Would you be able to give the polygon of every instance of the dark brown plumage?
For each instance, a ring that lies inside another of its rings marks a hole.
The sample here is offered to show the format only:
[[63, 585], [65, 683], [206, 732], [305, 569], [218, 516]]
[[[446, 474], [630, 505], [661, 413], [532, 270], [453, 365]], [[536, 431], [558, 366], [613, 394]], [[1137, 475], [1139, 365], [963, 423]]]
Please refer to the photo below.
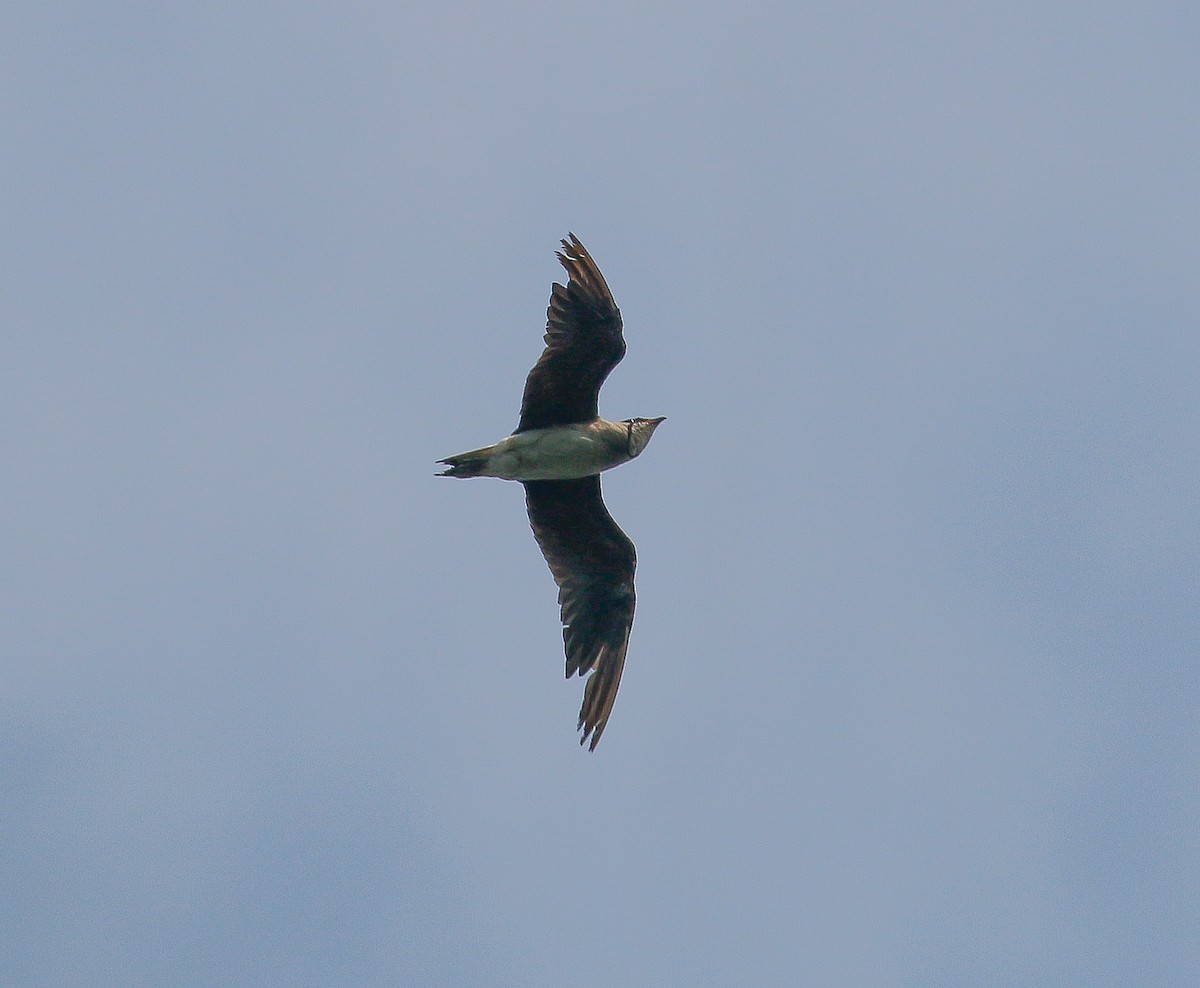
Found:
[[[602, 498], [599, 475], [579, 479], [524, 482], [530, 526], [559, 588], [567, 677], [594, 672], [587, 682], [579, 718], [582, 745], [590, 739], [589, 751], [595, 749], [612, 710], [623, 669], [635, 607], [634, 578], [636, 563], [635, 547], [609, 514]], [[591, 421], [599, 416], [598, 399], [601, 385], [626, 352], [621, 315], [600, 269], [577, 237], [570, 232], [556, 255], [569, 276], [568, 285], [552, 284], [543, 354], [527, 376], [517, 432]]]
[[524, 483], [530, 525], [559, 589], [567, 676], [587, 676], [579, 719], [582, 741], [594, 751], [610, 716], [621, 679], [635, 608], [636, 549], [608, 512], [601, 495], [600, 473], [639, 456], [663, 418], [635, 418], [612, 422], [599, 417], [598, 398], [601, 385], [626, 352], [621, 316], [601, 272], [578, 238], [569, 233], [557, 255], [568, 275], [567, 285], [553, 284], [547, 315], [545, 349], [526, 379], [518, 428], [501, 442], [442, 459], [444, 477], [492, 476]]
[[594, 672], [587, 682], [578, 726], [583, 732], [581, 744], [591, 739], [590, 750], [596, 749], [614, 703], [625, 659], [635, 608], [634, 574], [637, 560], [634, 545], [608, 513], [601, 496], [599, 475], [574, 480], [525, 482], [527, 507], [532, 530], [559, 588], [567, 677]]
[[569, 234], [557, 256], [569, 275], [568, 285], [554, 284], [547, 314], [546, 349], [527, 377], [517, 433], [533, 429], [587, 422], [598, 417], [598, 397], [601, 385], [626, 352], [621, 316], [603, 276], [594, 261], [574, 234]]

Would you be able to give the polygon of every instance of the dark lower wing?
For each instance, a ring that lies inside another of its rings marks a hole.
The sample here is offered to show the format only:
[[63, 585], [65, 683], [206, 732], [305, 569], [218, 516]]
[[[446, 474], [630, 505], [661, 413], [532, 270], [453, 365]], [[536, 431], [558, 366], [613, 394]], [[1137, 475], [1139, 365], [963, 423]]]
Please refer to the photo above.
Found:
[[634, 575], [637, 561], [634, 546], [608, 513], [602, 499], [599, 475], [574, 480], [525, 482], [528, 513], [533, 532], [559, 588], [567, 677], [594, 671], [587, 682], [578, 725], [593, 751], [600, 738], [612, 710], [622, 673], [635, 608]]

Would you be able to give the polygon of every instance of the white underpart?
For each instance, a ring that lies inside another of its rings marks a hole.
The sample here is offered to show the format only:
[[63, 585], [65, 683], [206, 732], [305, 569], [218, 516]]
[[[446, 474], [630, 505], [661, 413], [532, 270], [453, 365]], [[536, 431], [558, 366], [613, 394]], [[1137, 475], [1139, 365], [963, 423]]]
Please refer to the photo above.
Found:
[[519, 481], [536, 480], [571, 479], [594, 475], [628, 460], [626, 426], [622, 423], [612, 423], [601, 420], [590, 423], [526, 431], [512, 435], [488, 448], [489, 461], [479, 475]]

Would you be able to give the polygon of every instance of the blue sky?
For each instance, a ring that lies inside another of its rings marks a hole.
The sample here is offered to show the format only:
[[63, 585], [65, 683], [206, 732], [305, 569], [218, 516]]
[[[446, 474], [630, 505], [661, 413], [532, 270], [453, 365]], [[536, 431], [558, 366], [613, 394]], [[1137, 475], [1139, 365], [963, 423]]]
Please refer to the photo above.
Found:
[[[0, 40], [0, 132], [5, 146], [0, 385], [4, 413], [0, 764], [4, 765], [2, 982], [23, 985], [914, 985], [1185, 984], [1200, 978], [1200, 725], [1199, 584], [1200, 20], [1193, 4], [254, 4], [15, 4]], [[574, 741], [581, 683], [564, 681], [554, 584], [531, 537], [517, 484], [436, 480], [434, 459], [499, 438], [515, 426], [523, 378], [539, 353], [558, 237], [576, 231], [601, 265], [624, 313], [629, 353], [601, 395], [608, 417], [668, 415], [643, 458], [605, 476], [606, 503], [639, 548], [638, 611], [623, 687], [602, 744], [590, 755]]]

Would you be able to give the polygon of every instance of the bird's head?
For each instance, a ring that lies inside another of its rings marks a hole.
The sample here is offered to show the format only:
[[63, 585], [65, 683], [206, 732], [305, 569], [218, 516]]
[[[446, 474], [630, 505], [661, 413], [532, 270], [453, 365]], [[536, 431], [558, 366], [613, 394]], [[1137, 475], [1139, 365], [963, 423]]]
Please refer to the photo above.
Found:
[[640, 454], [649, 442], [656, 428], [664, 421], [666, 417], [650, 418], [638, 418], [624, 420], [629, 429], [628, 440], [628, 451], [631, 458], [636, 457]]

